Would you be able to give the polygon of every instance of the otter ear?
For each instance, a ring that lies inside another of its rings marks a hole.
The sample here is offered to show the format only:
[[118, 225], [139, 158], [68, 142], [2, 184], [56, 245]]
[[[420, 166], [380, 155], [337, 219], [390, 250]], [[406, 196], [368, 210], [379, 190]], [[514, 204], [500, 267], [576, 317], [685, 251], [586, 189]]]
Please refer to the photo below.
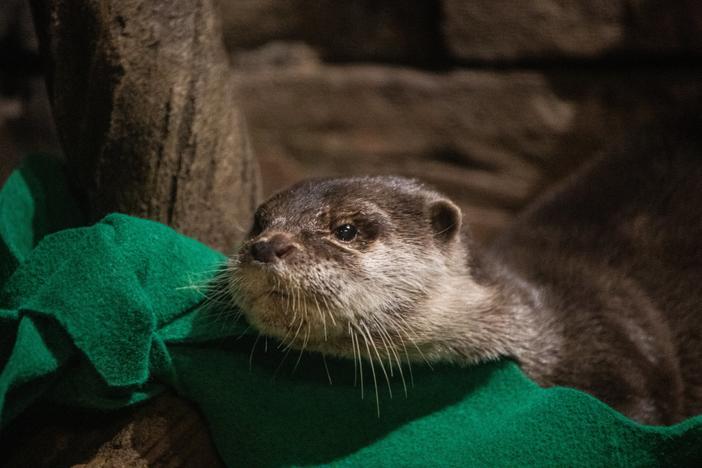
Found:
[[433, 202], [429, 207], [429, 215], [432, 228], [436, 238], [443, 242], [447, 242], [453, 240], [458, 234], [461, 227], [462, 215], [460, 209], [452, 202], [445, 199]]

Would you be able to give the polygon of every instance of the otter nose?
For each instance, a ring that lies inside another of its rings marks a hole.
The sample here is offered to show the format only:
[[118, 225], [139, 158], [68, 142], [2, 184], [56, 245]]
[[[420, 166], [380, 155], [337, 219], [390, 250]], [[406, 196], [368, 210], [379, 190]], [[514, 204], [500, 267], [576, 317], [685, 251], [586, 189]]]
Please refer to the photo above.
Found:
[[277, 234], [267, 240], [259, 241], [251, 245], [250, 249], [252, 257], [256, 260], [263, 263], [270, 263], [283, 258], [292, 252], [295, 247], [288, 236], [281, 234]]

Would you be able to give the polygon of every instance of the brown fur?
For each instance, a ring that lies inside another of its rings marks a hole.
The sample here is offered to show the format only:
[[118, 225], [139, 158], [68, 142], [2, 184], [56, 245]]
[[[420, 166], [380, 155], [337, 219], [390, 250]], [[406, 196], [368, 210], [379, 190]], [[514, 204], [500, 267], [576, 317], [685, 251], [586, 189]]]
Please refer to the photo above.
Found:
[[[551, 369], [525, 363], [525, 371], [542, 384], [574, 386], [586, 390], [628, 415], [643, 422], [669, 424], [702, 412], [702, 149], [699, 145], [699, 131], [695, 125], [683, 123], [670, 130], [656, 128], [611, 151], [531, 207], [492, 248], [485, 258], [488, 281], [501, 282], [499, 270], [489, 265], [498, 264], [541, 290], [544, 308], [533, 310], [539, 323], [558, 323], [563, 345], [557, 351], [559, 364]], [[532, 344], [537, 355], [546, 344], [538, 340]]]
[[[516, 358], [526, 373], [542, 385], [567, 385], [585, 390], [641, 423], [669, 424], [702, 412], [702, 153], [694, 130], [672, 136], [675, 145], [666, 145], [665, 137], [651, 135], [602, 157], [533, 205], [492, 247], [480, 252], [460, 232], [461, 214], [451, 201], [415, 181], [391, 176], [307, 181], [277, 195], [259, 208], [252, 234], [232, 261], [236, 266], [229, 285], [250, 322], [263, 332], [280, 338], [291, 346], [397, 366], [401, 359], [471, 363], [502, 357]], [[334, 230], [345, 223], [357, 226], [359, 235], [351, 242], [339, 241]], [[262, 262], [251, 252], [254, 243], [282, 249]]]

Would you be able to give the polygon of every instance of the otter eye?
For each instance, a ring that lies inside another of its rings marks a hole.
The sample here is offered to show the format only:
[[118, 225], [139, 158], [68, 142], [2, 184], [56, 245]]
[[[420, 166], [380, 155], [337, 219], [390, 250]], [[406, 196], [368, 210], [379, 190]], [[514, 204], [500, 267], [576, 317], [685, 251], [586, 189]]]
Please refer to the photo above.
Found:
[[354, 225], [350, 224], [343, 224], [335, 229], [334, 232], [335, 237], [342, 241], [347, 242], [351, 241], [357, 236], [358, 230]]

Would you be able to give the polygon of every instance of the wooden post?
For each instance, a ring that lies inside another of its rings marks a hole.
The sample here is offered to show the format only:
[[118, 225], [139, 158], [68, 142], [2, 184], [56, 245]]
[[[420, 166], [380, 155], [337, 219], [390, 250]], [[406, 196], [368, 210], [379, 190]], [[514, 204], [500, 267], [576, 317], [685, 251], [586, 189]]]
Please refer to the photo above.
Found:
[[258, 169], [249, 144], [244, 123], [238, 108], [213, 0], [118, 0], [31, 0], [41, 50], [46, 63], [48, 89], [58, 133], [69, 164], [73, 180], [92, 219], [96, 220], [110, 212], [117, 211], [162, 222], [225, 252], [230, 251], [243, 236], [259, 198], [260, 186]]

